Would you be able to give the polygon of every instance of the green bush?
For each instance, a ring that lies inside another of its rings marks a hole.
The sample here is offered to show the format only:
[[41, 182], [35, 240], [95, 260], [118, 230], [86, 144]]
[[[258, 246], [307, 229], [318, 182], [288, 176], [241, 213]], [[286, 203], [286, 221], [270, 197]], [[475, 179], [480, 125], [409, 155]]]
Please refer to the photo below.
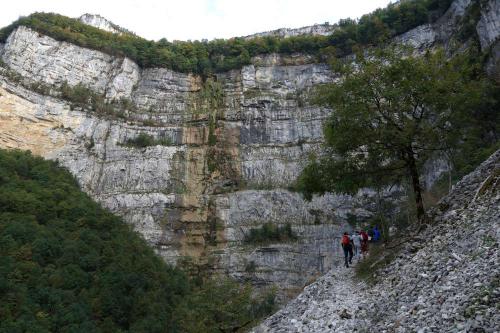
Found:
[[261, 318], [262, 318], [276, 310], [275, 295], [274, 291], [270, 290], [259, 296], [252, 296], [252, 288], [247, 284], [240, 284], [230, 279], [210, 279], [205, 282], [203, 286], [195, 290], [186, 297], [182, 303], [176, 310], [174, 317], [179, 326], [179, 330], [183, 332], [197, 332], [201, 333], [222, 332], [237, 332], [246, 331]]
[[266, 223], [259, 228], [250, 229], [249, 233], [245, 236], [244, 241], [247, 243], [251, 243], [253, 244], [258, 243], [281, 242], [292, 241], [297, 240], [297, 235], [293, 231], [290, 224], [286, 224], [283, 226], [277, 226], [271, 223]]
[[342, 56], [351, 53], [356, 45], [373, 45], [383, 42], [396, 35], [407, 31], [421, 24], [434, 21], [442, 15], [450, 5], [453, 0], [413, 0], [391, 4], [384, 9], [378, 9], [372, 13], [362, 16], [358, 22], [348, 19], [339, 21], [331, 36], [314, 36], [308, 35], [283, 38], [268, 36], [249, 39], [233, 38], [227, 40], [199, 41], [188, 42], [178, 41], [170, 42], [164, 39], [157, 42], [146, 40], [131, 33], [115, 34], [86, 25], [75, 19], [52, 13], [36, 13], [19, 19], [10, 25], [0, 30], [0, 42], [5, 42], [12, 31], [19, 26], [25, 26], [58, 40], [70, 42], [83, 47], [99, 50], [114, 56], [126, 56], [138, 63], [142, 67], [165, 67], [181, 72], [187, 72], [205, 75], [216, 72], [221, 72], [239, 68], [250, 63], [251, 57], [259, 54], [280, 53], [284, 54], [303, 53], [315, 55], [321, 58], [328, 55]]
[[[126, 109], [134, 109], [135, 107], [128, 99], [121, 99], [117, 101], [107, 101], [104, 95], [96, 93], [88, 87], [80, 83], [74, 86], [70, 86], [65, 81], [58, 90], [59, 94], [57, 96], [69, 101], [72, 109], [78, 108], [81, 109], [86, 109], [90, 108], [90, 110], [102, 116], [116, 118], [123, 118], [125, 117], [121, 110]], [[47, 93], [38, 89], [34, 91], [44, 94]]]
[[137, 233], [120, 219], [102, 208], [79, 189], [77, 183], [70, 173], [53, 162], [34, 157], [28, 152], [0, 150], [0, 332], [226, 332], [238, 327], [245, 327], [253, 320], [268, 314], [272, 309], [274, 298], [271, 294], [253, 298], [250, 287], [229, 279], [206, 281], [200, 285], [192, 283], [183, 272], [164, 263]]
[[171, 139], [167, 138], [164, 138], [156, 139], [152, 136], [145, 133], [140, 133], [137, 137], [128, 139], [126, 141], [123, 145], [129, 147], [144, 148], [148, 146], [161, 145], [169, 146], [173, 144]]
[[[355, 273], [357, 278], [364, 280], [370, 284], [374, 284], [378, 282], [378, 277], [377, 275], [378, 271], [389, 265], [397, 256], [397, 250], [388, 250], [384, 244], [380, 243], [369, 243], [369, 255], [358, 263], [355, 268]], [[395, 245], [390, 243], [389, 245]]]

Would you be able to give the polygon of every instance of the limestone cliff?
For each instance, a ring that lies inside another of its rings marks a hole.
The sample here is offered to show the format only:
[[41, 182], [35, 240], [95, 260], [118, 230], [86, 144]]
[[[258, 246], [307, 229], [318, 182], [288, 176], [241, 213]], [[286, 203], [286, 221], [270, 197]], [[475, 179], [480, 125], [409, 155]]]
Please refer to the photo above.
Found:
[[[46, 157], [57, 159], [74, 173], [84, 190], [113, 211], [125, 217], [167, 261], [174, 262], [181, 258], [208, 261], [213, 269], [254, 280], [258, 284], [278, 283], [291, 289], [302, 286], [308, 278], [304, 271], [314, 274], [323, 255], [330, 261], [334, 252], [329, 245], [340, 229], [338, 217], [345, 217], [346, 212], [357, 209], [364, 215], [363, 205], [342, 196], [327, 196], [308, 203], [295, 194], [278, 188], [286, 187], [295, 179], [307, 159], [308, 153], [319, 147], [322, 134], [321, 125], [328, 112], [305, 102], [307, 91], [315, 84], [331, 81], [332, 76], [325, 64], [307, 64], [305, 57], [289, 59], [273, 56], [256, 59], [254, 65], [218, 76], [224, 92], [221, 105], [212, 110], [200, 96], [204, 89], [201, 78], [164, 69], [140, 69], [127, 59], [114, 59], [104, 54], [57, 41], [22, 27], [11, 34], [2, 57], [8, 67], [33, 82], [41, 81], [56, 86], [66, 83], [73, 85], [82, 82], [111, 99], [123, 97], [131, 99], [137, 107], [127, 122], [117, 119], [103, 119], [82, 110], [71, 110], [69, 103], [30, 91], [4, 77], [0, 99], [2, 128], [0, 140], [3, 147], [29, 149]], [[250, 228], [259, 226], [267, 222], [278, 224], [291, 223], [300, 238], [300, 242], [255, 248], [241, 243]], [[159, 145], [140, 149], [120, 145], [141, 133], [168, 138], [172, 143], [168, 146]], [[209, 123], [216, 113], [217, 145], [208, 146]], [[209, 171], [208, 162], [214, 158], [215, 168]], [[323, 211], [326, 206], [340, 210]], [[248, 267], [257, 267], [248, 273]]]
[[[250, 65], [218, 75], [214, 80], [203, 82], [201, 77], [160, 68], [142, 69], [129, 59], [113, 57], [98, 51], [83, 48], [42, 35], [25, 27], [19, 27], [9, 37], [5, 45], [0, 47], [0, 54], [5, 67], [0, 73], [0, 147], [28, 149], [47, 158], [57, 159], [73, 173], [85, 191], [105, 206], [123, 217], [169, 262], [190, 262], [261, 285], [278, 284], [283, 290], [293, 292], [334, 261], [338, 250], [331, 245], [346, 225], [348, 213], [361, 218], [370, 216], [372, 191], [362, 191], [355, 197], [330, 194], [306, 202], [297, 194], [285, 189], [295, 180], [307, 161], [309, 154], [321, 148], [323, 123], [330, 111], [311, 104], [308, 97], [313, 86], [336, 79], [327, 66], [306, 55], [270, 55], [255, 57]], [[111, 117], [82, 109], [72, 110], [72, 105], [64, 100], [38, 93], [27, 88], [41, 83], [55, 89], [65, 84], [72, 86], [83, 84], [110, 101], [129, 101], [122, 111], [122, 117]], [[444, 17], [434, 24], [416, 28], [395, 40], [423, 48], [442, 43], [458, 28], [454, 25], [465, 12], [470, 1], [457, 0]], [[260, 245], [244, 243], [246, 233], [265, 223], [290, 224], [299, 237], [298, 241]], [[478, 33], [489, 41], [489, 45], [498, 45], [498, 30], [489, 27], [497, 7], [494, 0], [482, 7], [483, 26], [478, 25]], [[137, 148], [126, 145], [127, 140], [135, 137], [144, 132], [169, 144]], [[14, 81], [12, 73], [23, 78]]]
[[121, 28], [100, 15], [86, 13], [78, 18], [81, 22], [109, 32], [116, 33], [123, 33], [124, 29]]
[[260, 37], [271, 36], [285, 38], [283, 37], [288, 37], [304, 35], [321, 35], [326, 36], [330, 34], [334, 31], [336, 27], [335, 25], [331, 25], [327, 22], [323, 24], [317, 24], [293, 29], [287, 28], [283, 28], [265, 32], [261, 32], [243, 37], [246, 39], [250, 39], [256, 37]]

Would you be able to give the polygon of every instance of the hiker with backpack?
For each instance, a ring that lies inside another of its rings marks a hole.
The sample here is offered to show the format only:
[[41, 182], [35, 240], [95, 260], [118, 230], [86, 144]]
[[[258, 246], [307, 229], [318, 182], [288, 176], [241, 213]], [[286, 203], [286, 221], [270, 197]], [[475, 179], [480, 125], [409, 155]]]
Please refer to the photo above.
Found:
[[345, 267], [348, 268], [350, 263], [351, 264], [352, 264], [353, 252], [352, 246], [352, 242], [347, 232], [344, 232], [343, 237], [342, 235], [341, 245], [343, 249], [344, 253], [345, 263]]

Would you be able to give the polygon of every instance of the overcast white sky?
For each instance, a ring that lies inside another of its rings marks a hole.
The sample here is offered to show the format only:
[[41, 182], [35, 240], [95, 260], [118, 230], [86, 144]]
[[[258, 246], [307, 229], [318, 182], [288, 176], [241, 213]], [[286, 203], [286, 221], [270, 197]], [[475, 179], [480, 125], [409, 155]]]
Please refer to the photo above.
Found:
[[0, 12], [0, 27], [6, 26], [19, 17], [38, 11], [55, 12], [72, 17], [77, 17], [85, 13], [100, 14], [113, 22], [146, 38], [157, 40], [163, 37], [172, 40], [227, 38], [287, 27], [293, 28], [325, 22], [335, 23], [342, 18], [356, 18], [377, 8], [386, 6], [392, 0], [182, 0], [178, 1], [168, 0], [122, 0], [118, 1], [90, 0], [6, 0]]

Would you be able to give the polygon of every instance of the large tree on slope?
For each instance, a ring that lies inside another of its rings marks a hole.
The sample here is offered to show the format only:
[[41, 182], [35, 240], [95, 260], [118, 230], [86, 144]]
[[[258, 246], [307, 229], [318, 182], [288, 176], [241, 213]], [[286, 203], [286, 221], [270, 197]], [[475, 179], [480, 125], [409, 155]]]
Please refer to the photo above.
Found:
[[479, 68], [471, 63], [467, 54], [448, 59], [442, 51], [415, 56], [407, 49], [390, 48], [383, 50], [376, 50], [357, 55], [354, 61], [337, 63], [333, 66], [342, 76], [337, 82], [320, 87], [317, 102], [334, 110], [324, 128], [327, 153], [311, 162], [299, 178], [297, 186], [308, 198], [314, 193], [333, 191], [353, 193], [362, 187], [397, 183], [404, 179], [410, 179], [413, 191], [418, 219], [422, 224], [426, 220], [420, 176], [422, 165], [437, 153], [455, 148], [467, 135], [467, 125], [474, 110], [480, 109], [490, 102], [487, 97], [491, 86], [487, 80], [479, 78]]

